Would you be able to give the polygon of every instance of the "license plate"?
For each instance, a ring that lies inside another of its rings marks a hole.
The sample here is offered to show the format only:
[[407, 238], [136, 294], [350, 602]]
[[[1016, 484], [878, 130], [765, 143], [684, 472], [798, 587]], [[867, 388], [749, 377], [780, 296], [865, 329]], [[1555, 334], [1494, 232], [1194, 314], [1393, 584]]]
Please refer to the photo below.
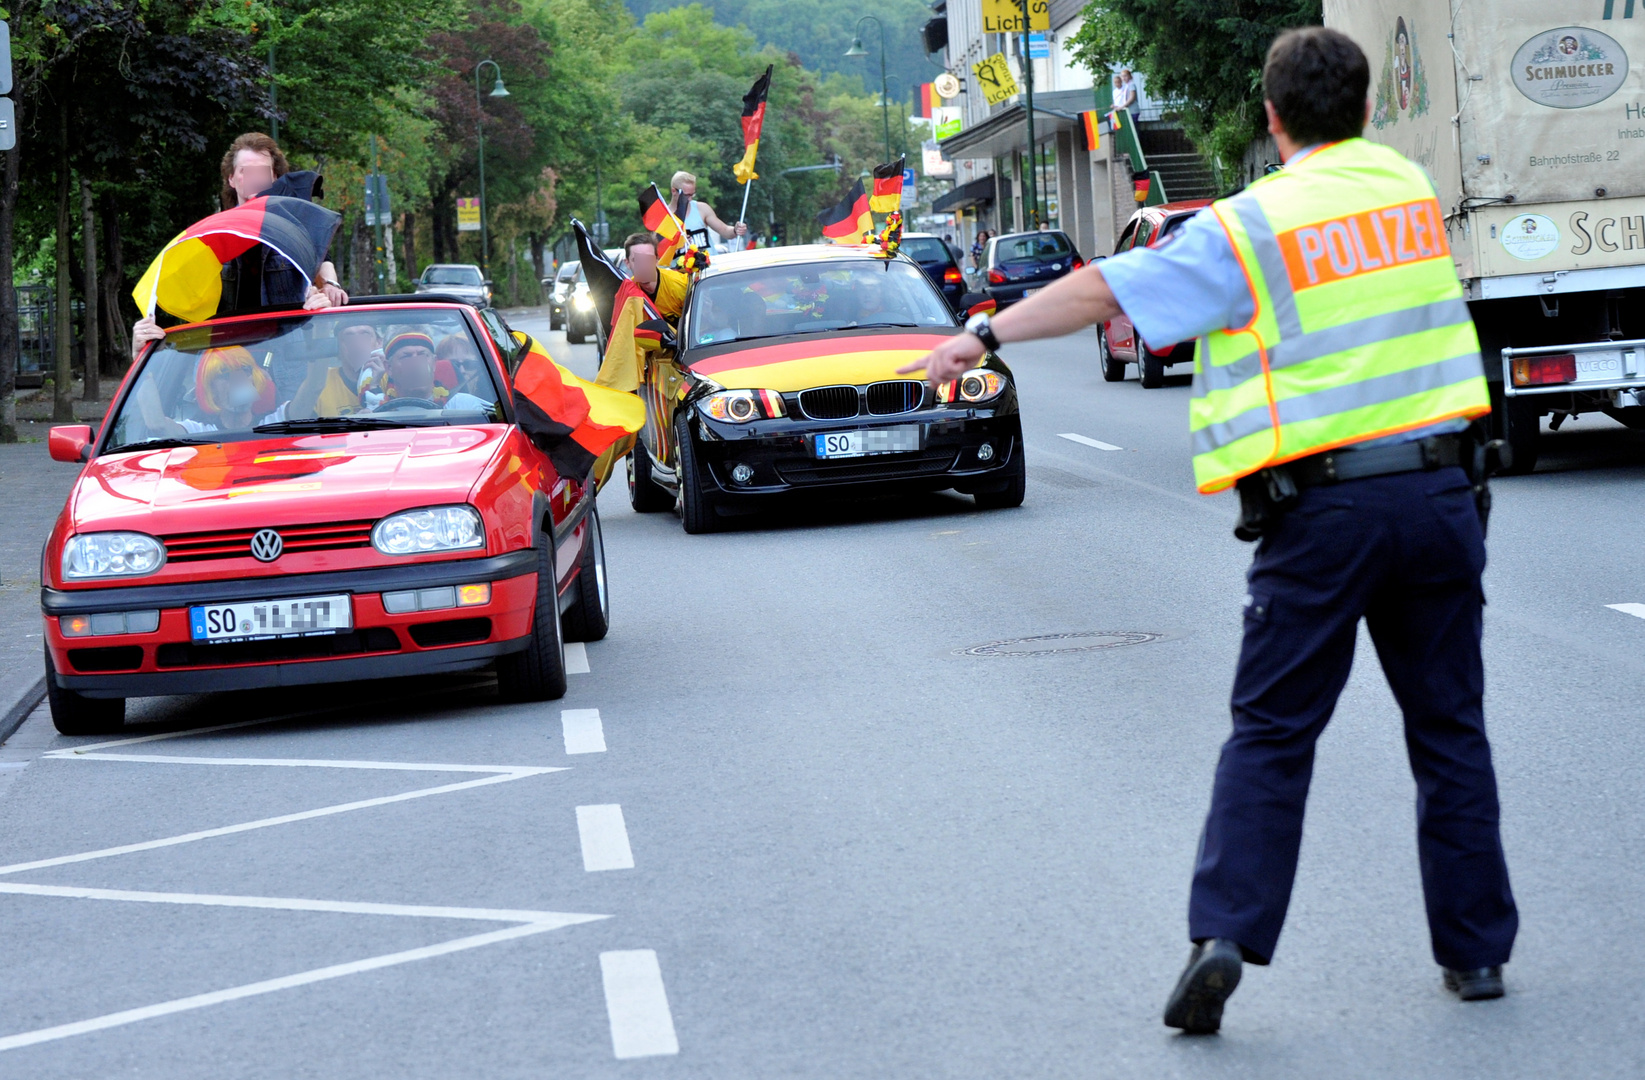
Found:
[[1025, 297], [1030, 296], [1042, 291], [1043, 287], [1035, 287], [1026, 289], [1023, 294]]
[[814, 454], [819, 459], [843, 458], [916, 451], [920, 448], [920, 428], [917, 424], [886, 428], [819, 434], [814, 436]]
[[324, 596], [237, 602], [190, 607], [191, 637], [196, 642], [235, 641], [338, 633], [352, 628], [352, 607], [349, 593]]

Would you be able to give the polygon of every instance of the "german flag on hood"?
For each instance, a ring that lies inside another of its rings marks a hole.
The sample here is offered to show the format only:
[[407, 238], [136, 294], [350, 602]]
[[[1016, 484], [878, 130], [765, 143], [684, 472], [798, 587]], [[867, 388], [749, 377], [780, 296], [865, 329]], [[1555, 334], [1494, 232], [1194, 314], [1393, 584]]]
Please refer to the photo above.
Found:
[[905, 157], [900, 157], [896, 161], [876, 166], [873, 171], [873, 192], [869, 202], [870, 211], [877, 213], [889, 213], [901, 209], [902, 185], [905, 168]]
[[547, 454], [561, 477], [580, 481], [588, 477], [600, 455], [616, 444], [637, 434], [645, 424], [645, 406], [637, 396], [588, 383], [557, 364], [539, 342], [520, 334], [529, 348], [513, 378], [513, 393], [517, 419], [522, 430]]
[[822, 235], [836, 242], [853, 243], [862, 243], [864, 234], [872, 231], [872, 217], [869, 206], [869, 199], [862, 182], [859, 178], [842, 201], [833, 208], [820, 212], [817, 216]]
[[746, 184], [757, 177], [755, 166], [758, 144], [766, 111], [766, 102], [774, 66], [768, 66], [764, 73], [744, 96], [741, 118], [741, 124], [745, 146], [743, 158], [733, 166], [733, 173], [739, 183]]
[[642, 221], [645, 228], [658, 236], [657, 254], [659, 265], [666, 266], [672, 262], [675, 254], [686, 240], [683, 229], [654, 183], [638, 191], [638, 197]]

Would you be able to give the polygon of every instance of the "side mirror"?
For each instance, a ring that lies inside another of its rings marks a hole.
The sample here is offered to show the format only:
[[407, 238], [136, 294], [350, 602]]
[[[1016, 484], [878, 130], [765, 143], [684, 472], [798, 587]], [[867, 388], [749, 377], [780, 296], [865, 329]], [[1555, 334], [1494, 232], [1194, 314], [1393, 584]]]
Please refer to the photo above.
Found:
[[61, 425], [50, 428], [48, 438], [48, 450], [52, 460], [62, 462], [81, 463], [85, 461], [93, 441], [92, 428], [88, 425]]
[[966, 319], [983, 312], [993, 313], [997, 308], [996, 302], [986, 293], [974, 292], [963, 295], [960, 302], [960, 306], [964, 312]]
[[494, 287], [494, 281], [491, 279], [487, 279], [483, 281], [484, 287], [489, 289]]

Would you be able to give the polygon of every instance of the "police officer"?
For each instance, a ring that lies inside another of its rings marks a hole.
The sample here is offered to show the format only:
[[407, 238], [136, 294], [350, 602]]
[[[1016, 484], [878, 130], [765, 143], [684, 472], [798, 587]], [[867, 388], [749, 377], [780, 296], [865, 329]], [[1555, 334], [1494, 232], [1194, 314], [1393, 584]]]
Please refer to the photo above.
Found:
[[1089, 266], [992, 320], [983, 315], [911, 368], [936, 383], [953, 379], [1003, 343], [1064, 334], [1124, 312], [1148, 342], [1199, 339], [1189, 418], [1196, 484], [1204, 494], [1239, 487], [1242, 539], [1261, 538], [1248, 577], [1243, 640], [1232, 696], [1233, 732], [1223, 748], [1193, 878], [1189, 913], [1190, 959], [1166, 1006], [1165, 1024], [1192, 1033], [1215, 1033], [1244, 963], [1268, 964], [1276, 946], [1293, 882], [1315, 747], [1347, 678], [1362, 616], [1401, 710], [1417, 791], [1419, 856], [1433, 951], [1447, 987], [1467, 1001], [1499, 996], [1518, 922], [1499, 834], [1499, 804], [1482, 712], [1483, 455], [1467, 432], [1490, 408], [1476, 336], [1448, 250], [1442, 213], [1427, 175], [1397, 152], [1359, 138], [1368, 115], [1366, 57], [1346, 35], [1318, 27], [1285, 32], [1271, 45], [1262, 76], [1268, 123], [1286, 167], [1208, 208], [1159, 249], [1139, 249]]

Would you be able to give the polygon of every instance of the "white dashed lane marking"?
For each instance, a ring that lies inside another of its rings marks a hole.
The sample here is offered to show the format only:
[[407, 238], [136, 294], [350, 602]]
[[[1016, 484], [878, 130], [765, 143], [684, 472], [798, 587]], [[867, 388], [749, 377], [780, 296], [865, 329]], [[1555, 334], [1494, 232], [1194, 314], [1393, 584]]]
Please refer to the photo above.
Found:
[[1121, 451], [1122, 447], [1074, 433], [1061, 433], [1058, 437], [1104, 451]]
[[1609, 608], [1626, 614], [1645, 619], [1645, 604], [1639, 603], [1622, 603], [1618, 604], [1605, 605]]
[[635, 867], [621, 806], [617, 804], [577, 806], [576, 811], [583, 861], [587, 872], [628, 869]]
[[565, 751], [568, 755], [606, 752], [606, 746], [599, 709], [572, 709], [562, 710], [561, 717]]
[[679, 1048], [656, 953], [652, 950], [626, 950], [600, 953], [600, 962], [615, 1058], [622, 1059], [679, 1054]]
[[566, 671], [568, 675], [575, 674], [589, 674], [590, 670], [585, 644], [581, 642], [568, 642], [563, 646]]

